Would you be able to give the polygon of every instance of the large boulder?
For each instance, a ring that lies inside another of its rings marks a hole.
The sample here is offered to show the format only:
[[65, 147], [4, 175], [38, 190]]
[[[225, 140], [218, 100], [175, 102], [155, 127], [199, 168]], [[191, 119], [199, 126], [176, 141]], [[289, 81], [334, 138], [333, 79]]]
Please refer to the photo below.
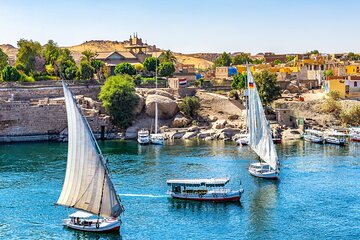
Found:
[[138, 104], [137, 105], [134, 109], [133, 111], [134, 115], [139, 115], [143, 110], [145, 105], [145, 101], [143, 97], [139, 94], [137, 94], [139, 98]]
[[137, 138], [138, 127], [130, 127], [126, 129], [125, 136], [126, 139], [133, 139]]
[[185, 127], [191, 123], [192, 121], [193, 120], [189, 117], [187, 117], [180, 113], [178, 113], [175, 117], [172, 123], [172, 127], [176, 128], [180, 128]]
[[165, 91], [161, 90], [152, 89], [148, 91], [147, 94], [148, 95], [155, 95], [157, 92], [157, 96], [158, 95], [170, 98], [170, 99], [175, 100], [175, 97], [171, 94]]
[[240, 129], [236, 128], [231, 128], [227, 127], [223, 129], [219, 132], [221, 133], [225, 133], [226, 136], [230, 138], [234, 136], [235, 134], [239, 134], [240, 133]]
[[159, 95], [148, 95], [146, 99], [146, 114], [150, 117], [154, 117], [155, 115], [155, 103], [157, 99], [158, 106], [158, 110], [159, 118], [164, 120], [169, 119], [175, 116], [175, 115], [178, 111], [178, 106], [175, 100], [171, 99], [171, 98]]
[[197, 136], [197, 132], [186, 132], [183, 136], [182, 138], [185, 139], [191, 139], [196, 137]]

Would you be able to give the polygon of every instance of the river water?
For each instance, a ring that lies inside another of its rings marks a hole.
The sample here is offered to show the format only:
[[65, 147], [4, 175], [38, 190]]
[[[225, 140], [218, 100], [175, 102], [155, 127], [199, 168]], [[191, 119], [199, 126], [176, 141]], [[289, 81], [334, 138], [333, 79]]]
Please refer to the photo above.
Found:
[[[54, 142], [7, 144], [0, 145], [0, 239], [188, 239], [328, 239], [332, 238], [353, 239], [360, 239], [360, 144], [352, 143], [344, 147], [306, 143], [299, 141], [276, 145], [281, 164], [281, 180], [277, 182], [257, 179], [248, 174], [247, 167], [256, 157], [248, 147], [236, 147], [233, 143], [193, 141], [176, 141], [163, 146], [140, 146], [134, 141], [104, 141], [99, 143], [108, 160], [113, 181], [125, 207], [121, 236], [114, 234], [99, 235], [79, 232], [63, 228], [60, 223], [73, 211], [60, 207], [54, 207], [61, 190], [65, 172], [67, 151], [67, 143], [58, 143]], [[245, 191], [240, 204], [204, 203], [171, 200], [165, 195], [167, 188], [165, 181], [172, 178], [205, 178], [226, 176], [231, 178], [230, 186], [234, 189], [239, 188], [240, 180]]]

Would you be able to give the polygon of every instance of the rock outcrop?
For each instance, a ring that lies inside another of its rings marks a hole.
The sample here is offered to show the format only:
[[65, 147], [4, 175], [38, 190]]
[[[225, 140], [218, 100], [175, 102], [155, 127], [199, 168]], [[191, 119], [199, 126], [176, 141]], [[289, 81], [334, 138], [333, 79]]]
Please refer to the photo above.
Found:
[[146, 98], [146, 114], [150, 117], [154, 117], [155, 115], [155, 103], [157, 99], [158, 106], [158, 110], [159, 118], [162, 119], [169, 119], [175, 116], [175, 115], [178, 111], [178, 106], [175, 100], [171, 99], [171, 98], [159, 95], [148, 95]]
[[180, 128], [188, 126], [192, 121], [192, 119], [183, 115], [182, 113], [178, 113], [175, 117], [172, 123], [172, 127], [176, 128]]

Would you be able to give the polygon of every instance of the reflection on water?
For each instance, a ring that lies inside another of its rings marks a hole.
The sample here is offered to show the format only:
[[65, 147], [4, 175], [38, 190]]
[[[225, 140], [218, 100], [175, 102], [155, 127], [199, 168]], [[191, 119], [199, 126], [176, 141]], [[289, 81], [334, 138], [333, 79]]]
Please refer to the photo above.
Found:
[[219, 203], [210, 202], [192, 201], [176, 199], [173, 199], [169, 198], [168, 201], [169, 201], [169, 205], [170, 211], [177, 210], [189, 210], [193, 212], [199, 211], [214, 212], [214, 213], [219, 212], [226, 212], [229, 207], [233, 207], [235, 206], [241, 208], [242, 208], [241, 202], [237, 202]]

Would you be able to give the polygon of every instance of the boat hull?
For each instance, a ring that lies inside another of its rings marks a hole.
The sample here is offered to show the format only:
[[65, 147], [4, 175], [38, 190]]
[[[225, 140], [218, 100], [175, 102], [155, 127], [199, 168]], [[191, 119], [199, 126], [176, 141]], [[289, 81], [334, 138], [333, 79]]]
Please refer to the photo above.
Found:
[[97, 228], [96, 221], [96, 220], [92, 222], [93, 223], [89, 226], [82, 225], [78, 224], [74, 224], [70, 219], [65, 219], [63, 225], [68, 228], [81, 231], [90, 232], [106, 233], [107, 232], [119, 232], [120, 230], [120, 226], [121, 224], [119, 220], [105, 220], [99, 223], [98, 227]]
[[234, 191], [230, 193], [224, 193], [204, 194], [205, 195], [199, 194], [182, 194], [172, 193], [171, 192], [170, 197], [174, 199], [189, 200], [193, 201], [212, 202], [235, 202], [240, 201], [243, 190], [238, 190], [240, 191]]
[[249, 173], [253, 176], [260, 178], [276, 180], [280, 179], [279, 178], [279, 171], [269, 168], [269, 165], [265, 165], [261, 163], [253, 163], [255, 164], [251, 164], [248, 169]]
[[250, 169], [248, 170], [251, 175], [256, 177], [261, 178], [273, 180], [278, 180], [279, 178], [279, 173], [278, 175], [275, 171], [264, 173], [260, 173], [256, 171]]
[[360, 142], [360, 138], [351, 138], [350, 140], [354, 142]]

